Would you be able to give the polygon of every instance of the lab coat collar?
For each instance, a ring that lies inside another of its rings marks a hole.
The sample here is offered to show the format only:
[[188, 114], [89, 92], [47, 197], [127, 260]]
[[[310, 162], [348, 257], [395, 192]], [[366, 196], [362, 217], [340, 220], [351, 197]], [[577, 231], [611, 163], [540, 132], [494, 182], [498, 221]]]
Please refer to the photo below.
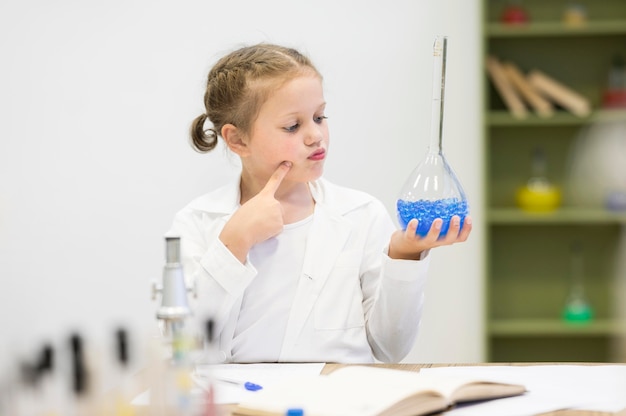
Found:
[[190, 208], [200, 211], [217, 214], [229, 214], [234, 212], [239, 207], [240, 199], [240, 176], [237, 176], [226, 184], [207, 194], [205, 194], [197, 198], [190, 203]]

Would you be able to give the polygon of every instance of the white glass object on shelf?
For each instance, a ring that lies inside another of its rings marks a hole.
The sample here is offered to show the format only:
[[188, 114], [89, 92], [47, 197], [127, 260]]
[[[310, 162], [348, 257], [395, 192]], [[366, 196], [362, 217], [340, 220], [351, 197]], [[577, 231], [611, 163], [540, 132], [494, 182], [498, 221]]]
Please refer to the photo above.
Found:
[[410, 220], [417, 217], [418, 223], [417, 235], [424, 236], [428, 233], [434, 220], [440, 217], [443, 221], [440, 238], [446, 235], [453, 215], [458, 215], [461, 219], [461, 226], [469, 212], [469, 205], [464, 191], [459, 180], [445, 158], [442, 145], [443, 139], [443, 118], [446, 69], [447, 37], [443, 36], [438, 36], [435, 41], [433, 51], [434, 60], [433, 75], [433, 90], [431, 128], [431, 132], [428, 150], [425, 158], [413, 171], [403, 186], [396, 204], [398, 219], [401, 225], [405, 230]]

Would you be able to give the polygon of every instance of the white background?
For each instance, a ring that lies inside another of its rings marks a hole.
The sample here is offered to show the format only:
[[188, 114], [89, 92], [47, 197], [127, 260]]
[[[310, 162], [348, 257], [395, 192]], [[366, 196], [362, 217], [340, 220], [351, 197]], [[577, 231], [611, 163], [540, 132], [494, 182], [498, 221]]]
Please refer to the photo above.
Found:
[[325, 176], [334, 182], [370, 192], [382, 200], [395, 218], [394, 201], [404, 181], [426, 152], [430, 125], [432, 46], [436, 34], [449, 35], [447, 88], [444, 127], [446, 156], [461, 180], [470, 199], [476, 229], [468, 243], [434, 250], [423, 323], [417, 345], [405, 362], [473, 362], [483, 360], [482, 273], [482, 201], [479, 0], [417, 0], [221, 1], [178, 1], [138, 0], [95, 2], [83, 1], [3, 0], [0, 9], [0, 365], [13, 364], [47, 339], [62, 344], [70, 331], [81, 331], [93, 345], [106, 345], [115, 325], [126, 325], [140, 340], [153, 330], [158, 303], [150, 298], [151, 281], [160, 280], [164, 257], [164, 235], [175, 213], [193, 198], [220, 185], [237, 173], [237, 164], [221, 147], [206, 155], [195, 153], [187, 142], [190, 121], [201, 112], [206, 73], [218, 57], [238, 46], [263, 41], [294, 46], [310, 56], [324, 76], [331, 141]]

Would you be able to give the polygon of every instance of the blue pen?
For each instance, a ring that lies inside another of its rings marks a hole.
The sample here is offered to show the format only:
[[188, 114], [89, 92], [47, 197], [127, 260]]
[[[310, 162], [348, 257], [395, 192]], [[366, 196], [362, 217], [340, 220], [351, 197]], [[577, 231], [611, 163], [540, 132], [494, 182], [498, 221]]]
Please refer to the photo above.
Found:
[[[242, 381], [234, 379], [221, 377], [214, 377], [213, 380], [234, 384], [239, 385], [243, 387], [249, 391], [255, 391], [259, 390], [263, 388], [261, 385], [247, 381]], [[212, 378], [210, 378], [203, 374], [193, 373], [192, 377], [200, 386], [204, 388], [204, 384]]]
[[246, 390], [251, 391], [257, 391], [263, 388], [262, 386], [248, 381], [242, 381], [231, 379], [219, 377], [216, 377], [216, 380], [229, 383], [238, 385], [243, 386]]

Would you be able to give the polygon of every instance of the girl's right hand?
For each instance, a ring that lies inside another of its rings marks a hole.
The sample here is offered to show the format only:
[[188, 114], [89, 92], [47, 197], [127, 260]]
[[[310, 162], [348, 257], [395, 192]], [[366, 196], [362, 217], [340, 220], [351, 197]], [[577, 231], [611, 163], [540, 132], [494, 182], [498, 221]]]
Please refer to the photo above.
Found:
[[275, 194], [283, 180], [293, 165], [288, 161], [281, 163], [260, 192], [241, 206], [232, 216], [226, 224], [219, 237], [222, 242], [243, 264], [251, 247], [280, 233], [284, 227], [283, 209], [279, 201], [275, 198]]
[[388, 253], [389, 257], [396, 259], [417, 260], [422, 257], [422, 253], [433, 248], [441, 246], [450, 245], [461, 242], [465, 242], [468, 238], [472, 229], [472, 219], [468, 214], [465, 219], [461, 229], [461, 221], [459, 216], [454, 216], [451, 220], [449, 229], [446, 235], [440, 238], [440, 231], [442, 226], [443, 220], [440, 218], [434, 220], [428, 234], [421, 238], [416, 232], [418, 225], [418, 219], [412, 219], [408, 224], [406, 230], [396, 230], [392, 235]]

